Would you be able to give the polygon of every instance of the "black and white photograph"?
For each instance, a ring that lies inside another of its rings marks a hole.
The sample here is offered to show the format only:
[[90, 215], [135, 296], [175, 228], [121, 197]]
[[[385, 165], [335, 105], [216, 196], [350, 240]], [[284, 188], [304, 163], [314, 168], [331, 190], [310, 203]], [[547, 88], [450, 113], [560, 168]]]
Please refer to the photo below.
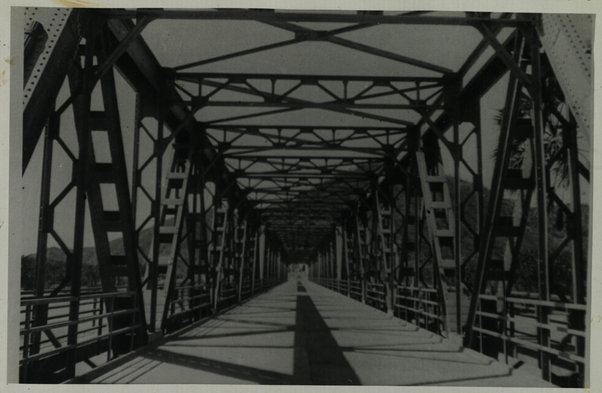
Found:
[[266, 8], [177, 8], [117, 8], [64, 0], [51, 6], [10, 6], [11, 51], [4, 65], [11, 66], [11, 152], [9, 205], [19, 207], [10, 214], [8, 317], [8, 383], [20, 384], [103, 384], [296, 385], [440, 386], [539, 388], [590, 388], [592, 336], [602, 323], [591, 307], [593, 282], [594, 75], [595, 12], [523, 12], [489, 9], [394, 9], [353, 3], [357, 8]]

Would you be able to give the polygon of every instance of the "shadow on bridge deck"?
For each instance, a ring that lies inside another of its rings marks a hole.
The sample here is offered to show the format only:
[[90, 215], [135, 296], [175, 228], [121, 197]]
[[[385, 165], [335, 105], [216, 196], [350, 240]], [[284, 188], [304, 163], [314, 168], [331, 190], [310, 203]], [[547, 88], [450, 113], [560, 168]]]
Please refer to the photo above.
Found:
[[523, 370], [509, 370], [508, 366], [470, 350], [464, 349], [458, 344], [421, 329], [310, 282], [298, 282], [289, 281], [244, 304], [164, 342], [140, 350], [135, 357], [112, 368], [100, 375], [96, 373], [77, 379], [77, 382], [116, 383], [299, 384], [330, 385], [438, 385], [501, 386], [552, 386]]

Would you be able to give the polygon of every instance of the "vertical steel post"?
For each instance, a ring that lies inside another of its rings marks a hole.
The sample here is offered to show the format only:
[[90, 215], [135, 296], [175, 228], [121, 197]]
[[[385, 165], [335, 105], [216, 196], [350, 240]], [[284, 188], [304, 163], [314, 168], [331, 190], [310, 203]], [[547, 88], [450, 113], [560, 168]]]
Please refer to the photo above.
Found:
[[[460, 142], [459, 129], [459, 113], [460, 113], [458, 100], [454, 98], [459, 90], [454, 77], [451, 88], [453, 119], [453, 145], [454, 151], [451, 152], [454, 164], [454, 193], [453, 210], [455, 211], [454, 220], [454, 250], [455, 272], [455, 280], [456, 324], [455, 329], [458, 334], [462, 334], [462, 278], [461, 221], [463, 213], [462, 208], [461, 182], [460, 173], [460, 164], [463, 157], [463, 147]], [[450, 326], [450, 330], [454, 328]]]
[[[67, 344], [73, 348], [69, 352], [67, 364], [67, 375], [71, 377], [75, 376], [75, 368], [77, 360], [76, 348], [77, 344], [79, 311], [79, 299], [81, 288], [81, 273], [85, 227], [86, 194], [88, 185], [87, 174], [89, 169], [88, 158], [91, 137], [89, 125], [89, 113], [91, 102], [93, 71], [93, 62], [92, 47], [96, 41], [91, 33], [93, 27], [89, 25], [86, 37], [84, 68], [81, 72], [80, 84], [83, 94], [77, 97], [75, 101], [80, 101], [80, 105], [73, 105], [74, 118], [79, 118], [79, 127], [77, 127], [79, 151], [76, 172], [76, 193], [73, 248], [73, 253], [69, 262], [71, 283], [70, 290], [69, 320], [71, 323], [68, 328], [67, 337]], [[73, 88], [70, 93], [77, 94]]]
[[[220, 244], [216, 244], [217, 231], [215, 221], [214, 222], [214, 234], [213, 239], [217, 260], [214, 261], [215, 265], [216, 277], [213, 290], [214, 292], [214, 310], [217, 311], [221, 295], [222, 282], [224, 278], [224, 262], [227, 244], [226, 241], [228, 235], [228, 231], [232, 225], [228, 225], [231, 214], [231, 207], [229, 203], [224, 214], [223, 228], [220, 240]], [[221, 190], [218, 190], [218, 186], [216, 183], [216, 190], [214, 200], [214, 211], [217, 218], [217, 213], [223, 202], [221, 198]]]
[[251, 257], [252, 259], [251, 279], [250, 283], [251, 287], [251, 296], [255, 295], [255, 280], [257, 273], [257, 264], [259, 249], [259, 234], [258, 228], [254, 224], [253, 229], [253, 241], [254, 245], [252, 249], [253, 253]]
[[324, 247], [320, 252], [321, 260], [322, 272], [320, 276], [322, 279], [327, 278], [328, 278], [328, 262], [327, 251], [325, 247], [326, 246], [321, 246]]
[[[578, 154], [577, 131], [577, 125], [574, 117], [572, 115], [570, 119], [571, 129], [562, 133], [566, 143], [569, 148], [569, 152], [572, 199], [573, 203], [573, 257], [574, 261], [573, 266], [573, 287], [574, 297], [573, 301], [578, 304], [586, 304], [587, 283], [587, 278], [590, 277], [588, 264], [583, 254], [583, 235], [582, 237], [583, 220], [581, 204], [581, 196]], [[585, 356], [588, 350], [587, 341], [586, 337], [590, 337], [587, 331], [590, 327], [590, 324], [586, 323], [587, 312], [571, 311], [568, 316], [570, 329], [575, 329], [585, 331], [585, 337], [576, 336], [576, 350], [579, 355]], [[582, 364], [577, 364], [577, 370], [579, 375], [583, 375], [584, 381], [584, 386], [588, 386], [590, 369]]]
[[165, 106], [163, 102], [163, 91], [152, 101], [155, 107], [155, 111], [158, 115], [157, 122], [157, 133], [155, 141], [153, 145], [153, 153], [156, 157], [155, 172], [155, 182], [154, 199], [151, 206], [153, 214], [153, 233], [152, 260], [149, 271], [150, 271], [149, 284], [151, 291], [149, 326], [149, 330], [154, 333], [157, 329], [157, 314], [158, 292], [158, 274], [159, 268], [160, 246], [159, 240], [160, 236], [162, 194], [163, 190], [162, 182], [163, 176], [164, 126]]
[[336, 279], [337, 276], [336, 276], [338, 268], [337, 261], [338, 263], [336, 252], [336, 237], [332, 237], [334, 238], [329, 242], [328, 252], [330, 268], [329, 274], [332, 279]]
[[[248, 274], [245, 268], [246, 260], [245, 261], [246, 255], [247, 231], [247, 217], [242, 217], [243, 222], [242, 227], [243, 231], [241, 243], [242, 243], [241, 250], [239, 250], [237, 244], [235, 252], [237, 253], [239, 262], [238, 287], [238, 301], [240, 302], [242, 299], [243, 286], [244, 278], [244, 274]], [[238, 241], [238, 233], [236, 233], [236, 238]]]
[[380, 260], [375, 268], [380, 272], [380, 280], [383, 285], [384, 291], [384, 303], [385, 311], [390, 314], [393, 312], [393, 289], [390, 280], [390, 276], [391, 272], [386, 250], [387, 246], [385, 240], [381, 205], [378, 188], [374, 188], [374, 214], [373, 216], [376, 235], [375, 242], [375, 249], [380, 251]]
[[[530, 27], [525, 33], [530, 49], [532, 72], [531, 87], [530, 92], [533, 104], [534, 136], [534, 159], [538, 222], [538, 265], [539, 299], [546, 301], [550, 299], [549, 281], [550, 277], [549, 270], [547, 205], [547, 194], [548, 188], [546, 174], [546, 159], [544, 143], [544, 127], [542, 109], [541, 72], [539, 44], [534, 27]], [[540, 351], [540, 360], [543, 379], [547, 381], [551, 380], [551, 357], [546, 351]], [[538, 328], [538, 343], [547, 349], [550, 345], [550, 333], [548, 329]], [[548, 324], [549, 310], [548, 306], [537, 306], [537, 323]]]
[[569, 153], [569, 167], [571, 179], [571, 195], [573, 203], [574, 227], [573, 239], [574, 271], [573, 287], [574, 293], [574, 301], [579, 304], [586, 304], [586, 278], [590, 276], [587, 273], [587, 262], [584, 257], [583, 252], [583, 240], [582, 231], [583, 225], [582, 220], [581, 193], [579, 169], [577, 134], [577, 125], [573, 116], [571, 116], [570, 123], [573, 128], [564, 132], [565, 143], [568, 147]]
[[476, 187], [478, 191], [478, 199], [477, 220], [478, 238], [483, 232], [483, 225], [485, 221], [485, 208], [483, 186], [483, 161], [482, 148], [483, 144], [482, 137], [482, 128], [479, 102], [477, 102], [474, 112], [475, 119], [474, 120], [477, 127], [476, 135], [477, 141], [476, 151], [477, 159], [477, 175], [474, 180], [474, 187]]
[[273, 273], [272, 278], [275, 279], [278, 277], [279, 267], [279, 252], [277, 249], [274, 251], [273, 258]]
[[[43, 156], [42, 163], [42, 174], [40, 198], [39, 221], [37, 242], [34, 296], [39, 297], [43, 297], [45, 288], [45, 268], [47, 256], [47, 245], [48, 233], [52, 224], [51, 219], [51, 208], [49, 204], [52, 170], [53, 142], [59, 131], [59, 116], [53, 113], [49, 117], [44, 136]], [[33, 310], [33, 321], [32, 326], [38, 326], [46, 323], [48, 309], [48, 305], [34, 305]], [[34, 354], [38, 353], [40, 348], [41, 332], [36, 332], [31, 335], [31, 345], [30, 354]]]
[[264, 224], [259, 226], [258, 241], [259, 277], [260, 281], [262, 284], [265, 276], [266, 260], [266, 239], [265, 228]]
[[360, 226], [362, 225], [361, 219], [359, 216], [359, 203], [355, 209], [354, 219], [355, 233], [355, 250], [356, 262], [358, 265], [360, 276], [361, 302], [366, 303], [366, 276], [364, 262], [364, 255], [365, 250], [362, 250], [362, 243]]
[[266, 257], [265, 278], [267, 282], [271, 279], [272, 259], [272, 248], [270, 242], [266, 240]]
[[132, 160], [132, 171], [131, 194], [131, 202], [134, 225], [137, 225], [138, 186], [141, 182], [141, 178], [139, 169], [140, 147], [140, 125], [142, 117], [141, 98], [140, 93], [135, 93], [134, 136]]
[[351, 297], [351, 284], [350, 263], [349, 259], [348, 240], [347, 226], [346, 223], [341, 227], [342, 231], [342, 253], [344, 260], [345, 269], [346, 275], [347, 291], [346, 295]]
[[[413, 188], [412, 184], [412, 180], [409, 174], [410, 170], [405, 177], [404, 192], [405, 202], [404, 200], [405, 216], [402, 225], [404, 226], [403, 233], [403, 242], [402, 240], [403, 247], [401, 251], [401, 263], [404, 267], [406, 273], [415, 267], [410, 268], [410, 259], [409, 261], [410, 254], [409, 245], [411, 241], [415, 241], [415, 239], [410, 239], [409, 229], [412, 218], [411, 211], [412, 213], [412, 192]], [[407, 276], [400, 277], [400, 283], [407, 285], [414, 285], [414, 282], [411, 282]], [[415, 213], [412, 221], [416, 232], [417, 230], [417, 213]], [[417, 274], [417, 270], [413, 270], [414, 281]], [[416, 243], [414, 243], [414, 254], [416, 251]], [[415, 253], [413, 257], [417, 257]]]
[[324, 278], [325, 274], [325, 270], [324, 263], [323, 254], [321, 250], [319, 251], [318, 252], [318, 260], [319, 272], [319, 276], [318, 276], [320, 280]]
[[326, 269], [325, 277], [330, 280], [334, 278], [334, 273], [333, 275], [334, 269], [334, 267], [332, 255], [332, 240], [328, 242], [326, 247], [324, 251], [324, 254]]
[[207, 289], [210, 293], [211, 279], [211, 256], [210, 254], [208, 237], [207, 210], [205, 203], [205, 194], [207, 191], [205, 175], [205, 171], [199, 168], [197, 189], [199, 196], [199, 212], [200, 210], [199, 219], [200, 223], [199, 238], [199, 263], [204, 264], [203, 269], [204, 272], [201, 277], [203, 287]]
[[278, 252], [278, 256], [277, 260], [279, 268], [279, 272], [278, 277], [279, 281], [282, 277], [283, 268], [282, 257], [282, 252], [280, 249]]
[[[421, 205], [420, 196], [418, 191], [420, 187], [417, 185], [412, 185], [412, 192], [414, 196], [414, 213], [415, 225], [414, 238], [415, 248], [414, 267], [415, 281], [414, 285], [418, 287], [421, 281], [420, 261], [422, 252], [421, 236], [422, 230], [423, 225], [421, 219]], [[414, 169], [417, 173], [417, 168], [414, 160]]]
[[[198, 271], [200, 263], [199, 258], [197, 255], [197, 240], [198, 242], [197, 226], [199, 210], [199, 199], [198, 188], [193, 184], [189, 188], [192, 201], [184, 202], [189, 204], [189, 208], [184, 210], [188, 212], [186, 225], [188, 233], [187, 237], [188, 251], [188, 260], [187, 275], [190, 282], [191, 289], [189, 291], [190, 295], [194, 297], [196, 289], [195, 289], [197, 280], [195, 276]], [[194, 178], [198, 181], [198, 167], [191, 162], [192, 167], [190, 170], [190, 178]], [[194, 307], [194, 304], [190, 303], [190, 307]]]

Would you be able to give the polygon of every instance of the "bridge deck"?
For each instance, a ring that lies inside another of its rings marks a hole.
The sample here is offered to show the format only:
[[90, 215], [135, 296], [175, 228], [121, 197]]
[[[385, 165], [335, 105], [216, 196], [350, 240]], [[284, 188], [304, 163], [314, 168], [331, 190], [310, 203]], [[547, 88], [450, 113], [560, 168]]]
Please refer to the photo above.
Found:
[[447, 340], [310, 282], [300, 283], [289, 281], [244, 304], [160, 344], [143, 349], [133, 358], [101, 375], [95, 375], [91, 383], [129, 383], [300, 384], [432, 385], [522, 386], [551, 386], [533, 375], [521, 369], [509, 371], [507, 366], [473, 351], [462, 348], [460, 344]]

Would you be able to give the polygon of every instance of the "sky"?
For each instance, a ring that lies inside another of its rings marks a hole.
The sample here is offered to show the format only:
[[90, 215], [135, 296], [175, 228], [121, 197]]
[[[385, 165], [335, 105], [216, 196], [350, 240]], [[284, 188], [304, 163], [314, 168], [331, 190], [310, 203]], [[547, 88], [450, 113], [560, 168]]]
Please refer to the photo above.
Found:
[[[437, 75], [432, 72], [323, 42], [309, 42], [189, 69], [186, 71], [214, 72], [283, 73], [382, 76], [415, 75]], [[172, 21], [162, 20], [151, 23], [142, 35], [161, 64], [170, 67], [253, 47], [293, 38], [291, 33], [253, 21]], [[431, 62], [457, 70], [468, 54], [480, 39], [479, 33], [471, 27], [441, 27], [381, 25], [340, 35], [340, 37]], [[39, 199], [42, 143], [38, 143], [30, 164], [23, 177], [23, 235], [22, 254], [35, 253]], [[494, 119], [497, 111], [503, 107], [507, 78], [505, 77], [481, 99], [484, 176], [485, 187], [489, 186], [494, 163], [489, 159], [497, 143], [499, 131]], [[276, 116], [265, 122], [298, 124], [309, 121], [313, 124], [368, 125], [375, 123], [330, 113], [322, 110], [307, 110]], [[118, 97], [126, 157], [133, 147], [134, 108], [135, 94], [122, 78], [116, 74]], [[73, 212], [73, 193], [64, 202], [56, 214], [55, 228], [70, 244], [72, 240]], [[68, 181], [71, 171], [69, 160], [55, 147], [53, 195]], [[62, 118], [62, 135], [67, 144], [76, 150], [71, 111], [67, 111]], [[199, 121], [231, 115], [235, 109], [221, 108], [199, 113]], [[306, 24], [298, 25], [323, 30], [335, 29], [346, 25], [336, 24]], [[85, 245], [93, 245], [88, 216]], [[58, 99], [59, 103], [68, 97], [68, 90], [65, 85]], [[141, 148], [143, 156], [149, 152], [150, 144], [144, 142]], [[449, 156], [444, 153], [443, 157], [446, 168], [451, 168]], [[474, 144], [470, 141], [466, 146], [467, 151], [474, 151]], [[94, 97], [92, 105], [100, 109], [98, 97]], [[128, 158], [128, 174], [131, 180], [131, 158]], [[311, 91], [306, 91], [303, 98], [312, 99]], [[465, 133], [471, 125], [463, 125], [461, 129]], [[483, 57], [483, 61], [491, 54], [490, 50]], [[98, 150], [97, 155], [102, 158], [103, 152]], [[152, 182], [146, 178], [147, 185], [152, 186]], [[475, 70], [483, 63], [477, 62]], [[468, 179], [464, 171], [461, 177]], [[108, 208], [111, 202], [107, 198]]]

